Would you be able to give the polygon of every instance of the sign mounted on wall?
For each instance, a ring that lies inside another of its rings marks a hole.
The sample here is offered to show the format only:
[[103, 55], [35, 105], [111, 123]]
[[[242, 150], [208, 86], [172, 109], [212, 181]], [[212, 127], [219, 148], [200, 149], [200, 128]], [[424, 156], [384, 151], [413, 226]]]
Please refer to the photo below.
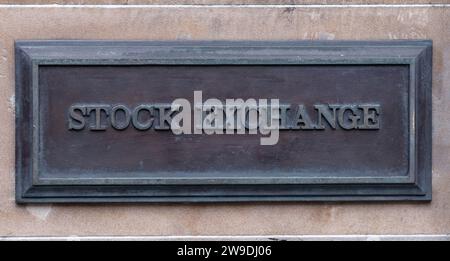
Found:
[[302, 201], [431, 200], [431, 41], [395, 41], [239, 42], [144, 42], [96, 41], [22, 41], [16, 43], [16, 197], [18, 203], [39, 202], [191, 202], [248, 201]]

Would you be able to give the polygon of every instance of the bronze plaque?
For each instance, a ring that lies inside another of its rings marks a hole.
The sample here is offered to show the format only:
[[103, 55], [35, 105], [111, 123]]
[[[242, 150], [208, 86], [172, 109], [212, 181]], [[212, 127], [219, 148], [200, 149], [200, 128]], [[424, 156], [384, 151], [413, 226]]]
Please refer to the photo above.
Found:
[[[183, 202], [212, 201], [286, 201], [431, 200], [431, 41], [348, 42], [344, 41], [292, 42], [171, 42], [23, 41], [16, 43], [16, 163], [17, 172], [16, 193], [18, 202]], [[253, 127], [250, 114], [260, 122], [273, 123], [274, 128]], [[185, 132], [176, 133], [172, 124], [178, 117]], [[183, 99], [190, 107], [174, 108], [175, 101]], [[262, 143], [272, 136], [270, 144]], [[232, 107], [240, 100], [240, 107]]]

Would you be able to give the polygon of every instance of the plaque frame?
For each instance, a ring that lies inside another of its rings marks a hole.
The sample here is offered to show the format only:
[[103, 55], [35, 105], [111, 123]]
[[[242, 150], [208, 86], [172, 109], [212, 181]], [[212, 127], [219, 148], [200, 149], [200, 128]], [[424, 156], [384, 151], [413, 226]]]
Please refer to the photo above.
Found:
[[[281, 42], [247, 41], [204, 41], [172, 42], [150, 41], [19, 41], [15, 42], [16, 96], [16, 202], [21, 203], [114, 202], [224, 202], [247, 201], [431, 201], [432, 106], [431, 100], [432, 80], [432, 42], [427, 40], [365, 41], [285, 41]], [[334, 179], [330, 181], [312, 180], [305, 182], [291, 180], [273, 179], [269, 182], [265, 182], [249, 179], [242, 183], [233, 183], [226, 180], [211, 182], [206, 181], [192, 182], [188, 180], [166, 183], [136, 183], [124, 184], [116, 183], [100, 184], [96, 181], [87, 179], [82, 182], [75, 180], [71, 182], [54, 180], [42, 180], [38, 178], [39, 132], [39, 123], [38, 74], [40, 65], [241, 65], [288, 65], [307, 64], [358, 65], [373, 64], [386, 65], [397, 64], [408, 65], [410, 72], [409, 106], [410, 120], [409, 130], [410, 170], [407, 177], [382, 177], [377, 180], [360, 178], [350, 181]]]

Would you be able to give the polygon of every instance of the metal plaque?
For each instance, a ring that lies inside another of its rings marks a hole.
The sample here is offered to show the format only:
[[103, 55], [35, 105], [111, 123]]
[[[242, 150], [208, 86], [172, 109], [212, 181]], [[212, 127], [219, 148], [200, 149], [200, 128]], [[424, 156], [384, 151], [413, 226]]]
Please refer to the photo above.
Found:
[[18, 203], [39, 202], [200, 202], [239, 201], [308, 201], [431, 200], [431, 101], [432, 43], [428, 41], [300, 41], [274, 42], [192, 42], [90, 41], [18, 41], [16, 46], [16, 199]]

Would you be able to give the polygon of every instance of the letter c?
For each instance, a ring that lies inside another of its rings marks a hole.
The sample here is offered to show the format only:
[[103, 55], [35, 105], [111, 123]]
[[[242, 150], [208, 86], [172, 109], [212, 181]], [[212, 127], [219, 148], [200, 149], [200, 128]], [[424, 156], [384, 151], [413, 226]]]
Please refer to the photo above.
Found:
[[132, 116], [132, 122], [134, 127], [139, 130], [145, 130], [149, 129], [153, 125], [154, 119], [152, 118], [150, 118], [147, 122], [143, 123], [139, 121], [139, 112], [142, 110], [146, 110], [151, 114], [149, 115], [153, 116], [153, 110], [151, 106], [142, 104], [142, 105], [137, 106], [133, 111]]

